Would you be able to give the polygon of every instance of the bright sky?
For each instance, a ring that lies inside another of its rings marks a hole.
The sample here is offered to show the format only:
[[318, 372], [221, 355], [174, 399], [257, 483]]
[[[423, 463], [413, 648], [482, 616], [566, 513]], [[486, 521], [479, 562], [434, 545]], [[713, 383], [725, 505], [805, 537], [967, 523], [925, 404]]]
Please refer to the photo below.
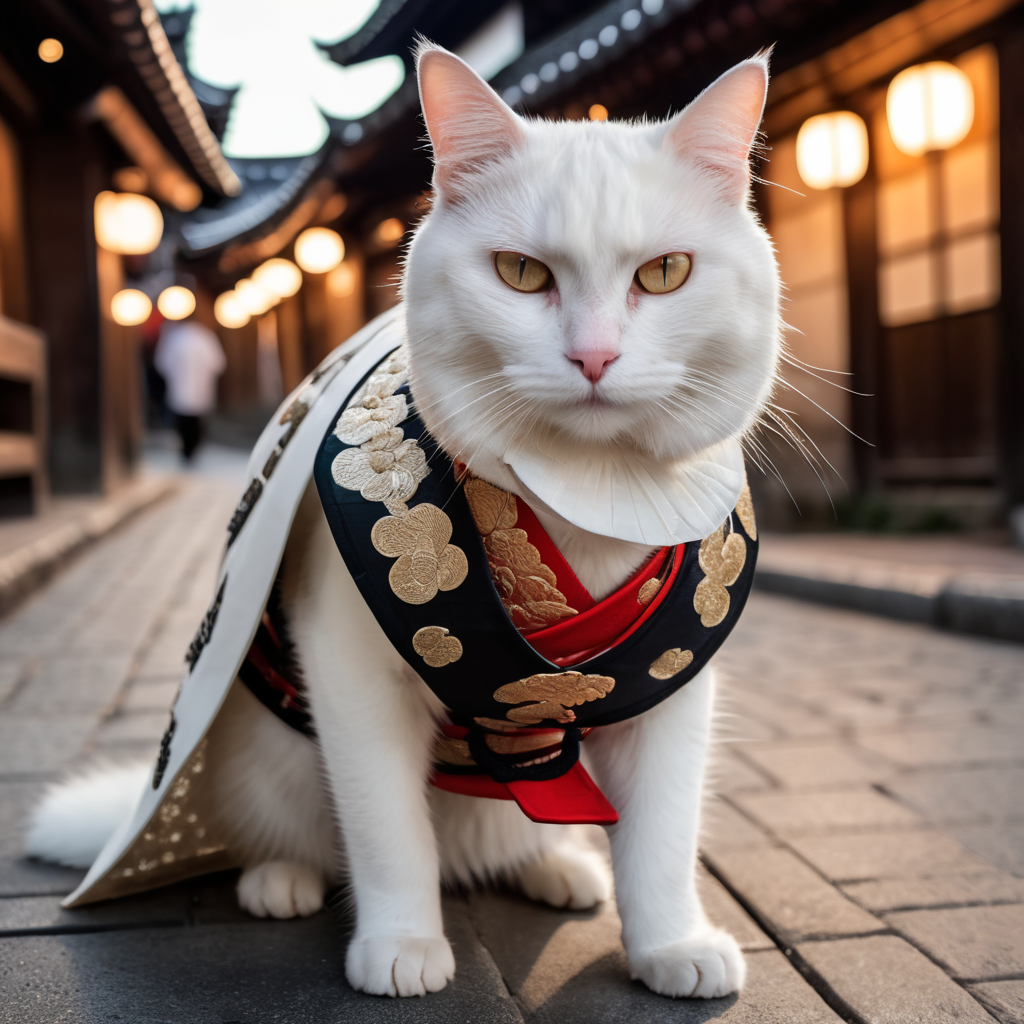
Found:
[[[223, 146], [226, 155], [240, 157], [295, 156], [315, 151], [327, 137], [327, 127], [317, 108], [339, 118], [359, 118], [377, 107], [401, 85], [405, 70], [398, 56], [386, 57], [343, 69], [314, 46], [313, 39], [332, 43], [355, 32], [366, 20], [381, 0], [193, 0], [196, 9], [188, 41], [190, 69], [199, 77], [219, 86], [239, 86]], [[155, 0], [158, 11], [165, 12], [184, 6], [189, 0]]]

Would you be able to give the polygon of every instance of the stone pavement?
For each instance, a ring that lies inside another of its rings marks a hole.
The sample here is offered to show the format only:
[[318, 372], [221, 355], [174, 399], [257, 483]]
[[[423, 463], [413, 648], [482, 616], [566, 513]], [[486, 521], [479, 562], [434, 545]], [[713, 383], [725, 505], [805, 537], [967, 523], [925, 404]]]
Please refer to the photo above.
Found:
[[350, 925], [340, 896], [334, 909], [302, 921], [268, 922], [242, 916], [234, 904], [230, 873], [70, 913], [58, 905], [82, 874], [20, 859], [20, 823], [46, 782], [89, 757], [153, 757], [179, 676], [183, 652], [208, 602], [237, 485], [202, 473], [185, 480], [174, 495], [99, 544], [0, 625], [0, 1022], [147, 1022], [508, 1021], [721, 1021], [725, 1024], [815, 1024], [819, 1022], [1024, 1021], [1024, 759], [1018, 737], [1024, 716], [1024, 649], [758, 594], [719, 660], [727, 676], [714, 797], [710, 806], [701, 883], [711, 918], [735, 934], [748, 953], [749, 981], [741, 996], [709, 1002], [663, 1000], [628, 979], [613, 905], [591, 914], [554, 911], [499, 890], [447, 894], [444, 911], [459, 966], [447, 991], [419, 1000], [393, 1001], [354, 994], [342, 979], [342, 950]]

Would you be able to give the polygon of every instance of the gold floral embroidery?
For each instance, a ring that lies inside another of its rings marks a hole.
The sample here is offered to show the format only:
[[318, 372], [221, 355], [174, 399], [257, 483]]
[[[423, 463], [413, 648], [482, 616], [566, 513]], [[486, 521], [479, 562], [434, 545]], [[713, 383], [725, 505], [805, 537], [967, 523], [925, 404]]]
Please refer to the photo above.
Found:
[[[501, 755], [512, 755], [531, 752], [560, 744], [564, 736], [564, 732], [551, 732], [520, 736], [485, 734], [485, 742], [492, 751]], [[435, 759], [451, 764], [466, 766], [476, 764], [470, 753], [468, 742], [464, 739], [453, 738], [440, 733], [435, 740], [434, 754]]]
[[699, 563], [706, 576], [697, 586], [694, 597], [694, 609], [701, 615], [701, 623], [706, 627], [715, 626], [722, 622], [729, 610], [730, 596], [726, 588], [736, 582], [745, 564], [746, 546], [744, 539], [738, 532], [732, 532], [725, 538], [725, 522], [717, 530], [702, 541], [699, 551]]
[[332, 477], [338, 485], [351, 490], [358, 490], [366, 500], [383, 502], [389, 511], [396, 514], [407, 510], [407, 501], [414, 495], [419, 483], [429, 474], [424, 453], [414, 440], [405, 440], [402, 429], [396, 427], [381, 432], [358, 448], [348, 448], [338, 454], [332, 464]]
[[412, 639], [412, 645], [415, 651], [422, 656], [427, 665], [437, 668], [456, 662], [461, 658], [463, 651], [462, 643], [445, 628], [438, 626], [427, 626], [417, 630]]
[[654, 679], [665, 680], [670, 679], [691, 664], [693, 657], [692, 651], [675, 648], [666, 651], [655, 660], [649, 668], [649, 673]]
[[649, 604], [659, 593], [662, 586], [662, 580], [655, 578], [646, 580], [639, 590], [637, 597], [638, 603], [645, 606]]
[[757, 530], [751, 494], [749, 485], [745, 484], [736, 505], [736, 512], [748, 536], [753, 540], [757, 540]]
[[448, 543], [452, 533], [452, 522], [443, 511], [430, 503], [422, 503], [401, 516], [388, 516], [377, 521], [371, 532], [371, 542], [381, 554], [398, 559], [389, 573], [389, 582], [394, 593], [404, 602], [417, 605], [430, 601], [439, 590], [450, 591], [460, 585], [468, 574], [468, 563], [465, 555], [459, 547]]
[[600, 675], [585, 675], [575, 671], [568, 671], [563, 673], [537, 674], [501, 687], [494, 692], [494, 699], [502, 703], [539, 702], [509, 710], [506, 714], [510, 720], [525, 724], [537, 724], [547, 718], [566, 724], [575, 721], [575, 714], [571, 708], [606, 696], [615, 687], [615, 681], [612, 677]]
[[540, 551], [528, 541], [526, 531], [516, 528], [518, 510], [515, 496], [503, 491], [480, 479], [469, 479], [465, 485], [465, 495], [485, 548], [491, 573], [500, 597], [514, 625], [523, 631], [532, 631], [546, 627], [576, 615], [578, 611], [570, 607], [564, 595], [556, 587], [557, 580], [553, 571], [541, 561]]

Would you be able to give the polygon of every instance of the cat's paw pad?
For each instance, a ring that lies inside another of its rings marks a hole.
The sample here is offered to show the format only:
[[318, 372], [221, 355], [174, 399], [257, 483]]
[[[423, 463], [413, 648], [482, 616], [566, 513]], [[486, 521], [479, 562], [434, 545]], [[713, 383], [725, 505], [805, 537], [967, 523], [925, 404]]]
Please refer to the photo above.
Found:
[[566, 843], [555, 846], [519, 870], [518, 879], [523, 892], [531, 899], [557, 907], [577, 910], [588, 909], [610, 898], [612, 888], [610, 872], [603, 858], [595, 851]]
[[745, 962], [739, 947], [733, 937], [724, 932], [710, 929], [693, 937], [662, 947], [631, 961], [631, 972], [633, 977], [642, 981], [656, 993], [672, 997], [717, 998], [736, 992], [742, 987], [745, 977]]
[[291, 918], [297, 916], [308, 916], [320, 910], [323, 905], [324, 883], [322, 876], [310, 866], [288, 861], [269, 861], [244, 871], [238, 883], [238, 896], [240, 907], [257, 917]]
[[348, 949], [346, 959], [346, 977], [353, 988], [368, 994], [394, 996], [420, 996], [442, 990], [455, 975], [455, 962], [450, 945], [444, 937], [424, 938], [405, 936], [375, 936], [353, 937]]

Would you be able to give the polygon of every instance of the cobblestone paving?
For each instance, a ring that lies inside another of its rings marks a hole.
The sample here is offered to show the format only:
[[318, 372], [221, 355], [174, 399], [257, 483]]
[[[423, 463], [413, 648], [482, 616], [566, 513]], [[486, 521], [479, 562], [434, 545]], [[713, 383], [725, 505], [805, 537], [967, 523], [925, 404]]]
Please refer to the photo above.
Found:
[[458, 960], [457, 980], [446, 992], [421, 1000], [389, 1001], [353, 994], [342, 979], [341, 954], [350, 924], [340, 909], [303, 921], [271, 922], [248, 919], [234, 905], [231, 876], [214, 876], [138, 897], [69, 912], [58, 906], [82, 874], [20, 859], [20, 823], [46, 782], [88, 758], [152, 758], [162, 732], [187, 645], [208, 602], [237, 486], [195, 477], [178, 494], [95, 548], [0, 626], [0, 1021], [262, 1022], [267, 1021], [648, 1021], [797, 1022], [1024, 1021], [1023, 759], [1016, 741], [1024, 715], [1024, 648], [965, 639], [757, 594], [719, 661], [728, 674], [714, 798], [708, 820], [702, 888], [711, 917], [736, 935], [747, 952], [750, 980], [741, 996], [710, 1002], [666, 1001], [628, 979], [614, 905], [593, 913], [560, 913], [497, 890], [445, 896], [446, 923]]

